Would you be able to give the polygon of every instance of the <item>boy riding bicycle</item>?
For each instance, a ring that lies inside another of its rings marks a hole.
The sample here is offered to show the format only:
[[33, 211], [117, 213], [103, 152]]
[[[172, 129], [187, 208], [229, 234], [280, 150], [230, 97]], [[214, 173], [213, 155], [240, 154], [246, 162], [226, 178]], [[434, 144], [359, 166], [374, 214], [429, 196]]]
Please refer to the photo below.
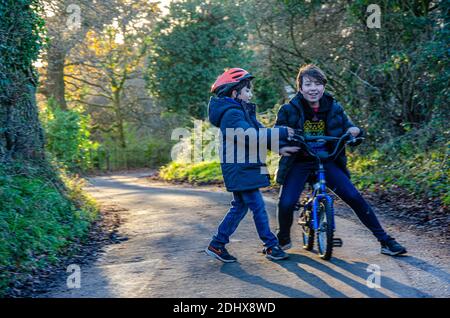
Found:
[[[316, 66], [309, 64], [300, 68], [297, 79], [298, 93], [290, 102], [282, 106], [279, 110], [275, 127], [282, 126], [287, 126], [303, 133], [304, 136], [329, 136], [340, 137], [347, 132], [356, 137], [363, 135], [362, 130], [354, 125], [348, 117], [339, 103], [330, 95], [325, 92], [326, 77], [322, 70]], [[289, 142], [280, 141], [283, 156], [280, 160], [277, 176], [277, 182], [282, 185], [278, 205], [278, 211], [279, 231], [277, 235], [282, 248], [287, 249], [291, 247], [290, 231], [293, 221], [295, 206], [298, 201], [308, 177], [316, 168], [316, 159], [298, 148], [293, 146], [289, 147]], [[344, 150], [334, 162], [326, 162], [324, 166], [326, 173], [326, 182], [328, 187], [347, 204], [351, 207], [361, 221], [373, 234], [381, 244], [381, 253], [389, 255], [405, 254], [407, 250], [386, 233], [380, 224], [373, 210], [352, 183], [346, 165], [347, 161]], [[309, 145], [315, 152], [328, 150], [326, 144], [319, 141]]]

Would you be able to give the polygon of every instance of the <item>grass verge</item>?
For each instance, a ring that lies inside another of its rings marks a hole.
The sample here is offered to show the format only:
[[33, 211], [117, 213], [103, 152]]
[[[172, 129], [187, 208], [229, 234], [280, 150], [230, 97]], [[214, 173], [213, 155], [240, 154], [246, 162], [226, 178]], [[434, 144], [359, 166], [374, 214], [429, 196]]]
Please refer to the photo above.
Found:
[[70, 251], [71, 243], [83, 241], [88, 233], [91, 224], [96, 218], [98, 214], [98, 208], [95, 202], [82, 191], [83, 181], [75, 177], [70, 177], [60, 170], [56, 175], [51, 168], [22, 163], [11, 166], [0, 166], [0, 296], [8, 295], [13, 287], [18, 285], [22, 282], [29, 280], [31, 276], [47, 266], [57, 264], [60, 256]]

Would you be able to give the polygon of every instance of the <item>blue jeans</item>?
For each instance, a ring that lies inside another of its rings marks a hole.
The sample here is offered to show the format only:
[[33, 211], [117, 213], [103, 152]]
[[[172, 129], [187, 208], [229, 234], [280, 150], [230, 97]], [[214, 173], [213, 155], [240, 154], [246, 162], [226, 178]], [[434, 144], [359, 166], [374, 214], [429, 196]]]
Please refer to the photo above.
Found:
[[234, 233], [242, 219], [244, 218], [249, 208], [253, 213], [253, 217], [259, 237], [263, 241], [266, 249], [279, 244], [277, 238], [270, 230], [269, 221], [262, 195], [258, 189], [253, 190], [233, 192], [233, 199], [231, 203], [231, 207], [225, 216], [218, 228], [216, 235], [214, 235], [210, 244], [214, 247], [222, 247], [229, 243], [229, 237]]
[[[344, 172], [333, 162], [326, 162], [324, 165], [327, 187], [352, 208], [360, 220], [373, 234], [380, 242], [386, 240], [388, 236], [380, 224], [374, 212], [370, 206], [361, 195]], [[281, 188], [278, 205], [278, 216], [279, 226], [278, 239], [282, 241], [286, 241], [290, 240], [290, 231], [293, 221], [293, 212], [296, 204], [303, 190], [309, 174], [317, 168], [317, 162], [298, 162], [293, 165], [286, 178], [284, 184]]]

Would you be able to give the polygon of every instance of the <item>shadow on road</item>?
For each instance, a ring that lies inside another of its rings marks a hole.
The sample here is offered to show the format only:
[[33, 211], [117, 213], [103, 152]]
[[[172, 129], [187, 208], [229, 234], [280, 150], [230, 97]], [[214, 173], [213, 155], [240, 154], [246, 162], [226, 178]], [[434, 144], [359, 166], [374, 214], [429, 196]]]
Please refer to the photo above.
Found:
[[[389, 296], [376, 289], [370, 288], [365, 284], [357, 281], [335, 270], [321, 262], [305, 256], [297, 254], [289, 254], [290, 258], [284, 262], [277, 262], [278, 265], [295, 274], [301, 279], [325, 293], [331, 297], [347, 297], [339, 291], [333, 288], [321, 279], [301, 268], [302, 265], [307, 265], [323, 272], [339, 280], [343, 283], [357, 290], [368, 297], [375, 298], [384, 298]], [[387, 276], [381, 276], [381, 286], [385, 289], [389, 290], [401, 297], [427, 297], [432, 297], [416, 289], [402, 283], [398, 282]], [[365, 280], [369, 277], [370, 273], [366, 271], [370, 264], [359, 262], [349, 263], [343, 259], [333, 258], [330, 263], [346, 271], [351, 274], [359, 277]]]
[[281, 294], [287, 297], [300, 298], [312, 298], [313, 296], [304, 292], [291, 287], [269, 281], [259, 276], [251, 274], [242, 269], [239, 263], [233, 263], [229, 264], [225, 264], [221, 267], [220, 272], [222, 273], [236, 278], [247, 283], [263, 287]]
[[431, 274], [437, 278], [450, 285], [450, 273], [447, 272], [423, 260], [413, 256], [407, 256], [409, 257], [405, 257], [399, 258], [399, 260], [410, 265], [415, 267], [430, 274]]

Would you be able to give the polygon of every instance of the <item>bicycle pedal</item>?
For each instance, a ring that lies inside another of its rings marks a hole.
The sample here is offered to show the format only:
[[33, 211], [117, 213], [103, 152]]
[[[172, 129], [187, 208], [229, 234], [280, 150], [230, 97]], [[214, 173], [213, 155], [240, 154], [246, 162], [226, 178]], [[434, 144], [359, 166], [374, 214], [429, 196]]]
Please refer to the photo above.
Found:
[[343, 240], [340, 238], [333, 238], [333, 247], [342, 247], [343, 245]]

